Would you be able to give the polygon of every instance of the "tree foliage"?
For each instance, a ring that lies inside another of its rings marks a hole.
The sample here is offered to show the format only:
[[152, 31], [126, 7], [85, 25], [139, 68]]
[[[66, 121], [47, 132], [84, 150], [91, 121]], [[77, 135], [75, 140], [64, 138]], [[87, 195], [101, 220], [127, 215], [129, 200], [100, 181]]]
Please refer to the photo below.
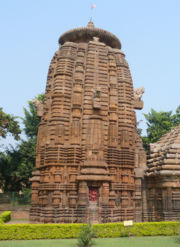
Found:
[[7, 134], [10, 133], [11, 133], [17, 141], [19, 138], [19, 136], [21, 132], [18, 121], [17, 120], [16, 121], [17, 117], [11, 115], [4, 112], [2, 108], [0, 108], [0, 136], [4, 138], [6, 138]]
[[[36, 139], [38, 127], [40, 120], [36, 115], [37, 111], [36, 107], [33, 101], [28, 101], [28, 109], [24, 108], [24, 113], [25, 115], [23, 119], [24, 127], [24, 131], [26, 135], [27, 139], [25, 140], [21, 140], [19, 144], [14, 148], [12, 148], [3, 153], [0, 153], [0, 187], [5, 191], [19, 191], [25, 188], [30, 188], [30, 183], [29, 178], [30, 178], [35, 165], [36, 147]], [[44, 102], [44, 95], [39, 95], [35, 98]]]
[[8, 150], [4, 153], [0, 153], [0, 188], [4, 191], [19, 191], [24, 189], [22, 188], [28, 188], [30, 187], [30, 183], [29, 179], [34, 168], [35, 152], [35, 144], [34, 139], [31, 139], [27, 141], [23, 141], [15, 148], [10, 149], [12, 150]]
[[142, 137], [145, 149], [147, 149], [148, 145], [148, 144], [153, 143], [157, 141], [165, 134], [171, 129], [179, 124], [180, 124], [180, 106], [178, 106], [174, 115], [171, 110], [166, 112], [162, 111], [157, 112], [153, 108], [148, 114], [144, 114], [145, 117], [147, 122], [147, 126], [146, 133], [147, 131], [147, 136]]

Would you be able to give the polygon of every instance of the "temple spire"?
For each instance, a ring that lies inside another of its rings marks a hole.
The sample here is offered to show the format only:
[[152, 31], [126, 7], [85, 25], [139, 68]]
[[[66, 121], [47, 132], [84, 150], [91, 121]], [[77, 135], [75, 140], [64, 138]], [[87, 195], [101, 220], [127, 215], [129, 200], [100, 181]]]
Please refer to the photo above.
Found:
[[90, 28], [94, 28], [94, 24], [92, 20], [92, 17], [88, 23], [87, 27]]

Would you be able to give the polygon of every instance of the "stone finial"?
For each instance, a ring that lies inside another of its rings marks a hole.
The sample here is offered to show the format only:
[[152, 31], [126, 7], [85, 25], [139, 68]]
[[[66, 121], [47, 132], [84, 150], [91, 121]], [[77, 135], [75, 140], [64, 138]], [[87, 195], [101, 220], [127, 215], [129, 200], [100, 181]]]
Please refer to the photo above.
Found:
[[88, 23], [87, 27], [76, 28], [68, 31], [61, 35], [59, 39], [59, 44], [63, 45], [66, 42], [72, 42], [77, 43], [80, 41], [84, 43], [86, 43], [93, 39], [93, 37], [99, 37], [101, 41], [112, 48], [121, 49], [121, 43], [119, 39], [113, 34], [103, 29], [97, 28], [95, 26], [91, 19]]
[[90, 20], [88, 23], [87, 27], [90, 28], [94, 28], [94, 23]]

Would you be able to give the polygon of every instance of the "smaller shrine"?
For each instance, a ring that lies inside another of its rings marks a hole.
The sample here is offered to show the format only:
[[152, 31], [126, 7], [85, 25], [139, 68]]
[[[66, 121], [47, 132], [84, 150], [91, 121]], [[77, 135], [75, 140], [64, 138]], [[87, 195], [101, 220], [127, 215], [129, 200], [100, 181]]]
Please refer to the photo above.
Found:
[[156, 143], [150, 144], [149, 156], [147, 161], [148, 167], [146, 174], [147, 188], [147, 195], [148, 203], [147, 201], [148, 209], [149, 221], [165, 221], [180, 220], [180, 125], [173, 129], [161, 138]]

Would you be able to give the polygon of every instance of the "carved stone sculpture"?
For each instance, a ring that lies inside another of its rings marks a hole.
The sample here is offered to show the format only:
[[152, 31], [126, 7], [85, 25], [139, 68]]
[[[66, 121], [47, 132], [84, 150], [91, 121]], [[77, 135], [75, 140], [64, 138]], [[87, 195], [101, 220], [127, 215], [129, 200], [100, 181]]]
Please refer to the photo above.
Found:
[[145, 91], [144, 87], [139, 87], [141, 88], [134, 89], [134, 98], [138, 100], [141, 100], [141, 98], [143, 94]]
[[144, 165], [142, 143], [138, 138], [136, 131], [135, 104], [131, 74], [118, 38], [107, 31], [97, 28], [90, 22], [87, 27], [74, 29], [63, 34], [59, 39], [60, 47], [53, 57], [49, 69], [43, 111], [37, 137], [36, 171], [32, 175], [32, 199], [30, 215], [31, 221], [40, 222], [114, 222], [126, 220], [142, 220], [142, 194], [139, 187], [143, 178]]
[[37, 99], [34, 99], [33, 102], [37, 109], [37, 115], [38, 117], [42, 117], [43, 113], [44, 105], [42, 102]]
[[145, 91], [144, 87], [139, 87], [141, 88], [134, 89], [134, 103], [135, 109], [139, 109], [139, 110], [143, 108], [143, 101], [141, 99], [142, 96]]

